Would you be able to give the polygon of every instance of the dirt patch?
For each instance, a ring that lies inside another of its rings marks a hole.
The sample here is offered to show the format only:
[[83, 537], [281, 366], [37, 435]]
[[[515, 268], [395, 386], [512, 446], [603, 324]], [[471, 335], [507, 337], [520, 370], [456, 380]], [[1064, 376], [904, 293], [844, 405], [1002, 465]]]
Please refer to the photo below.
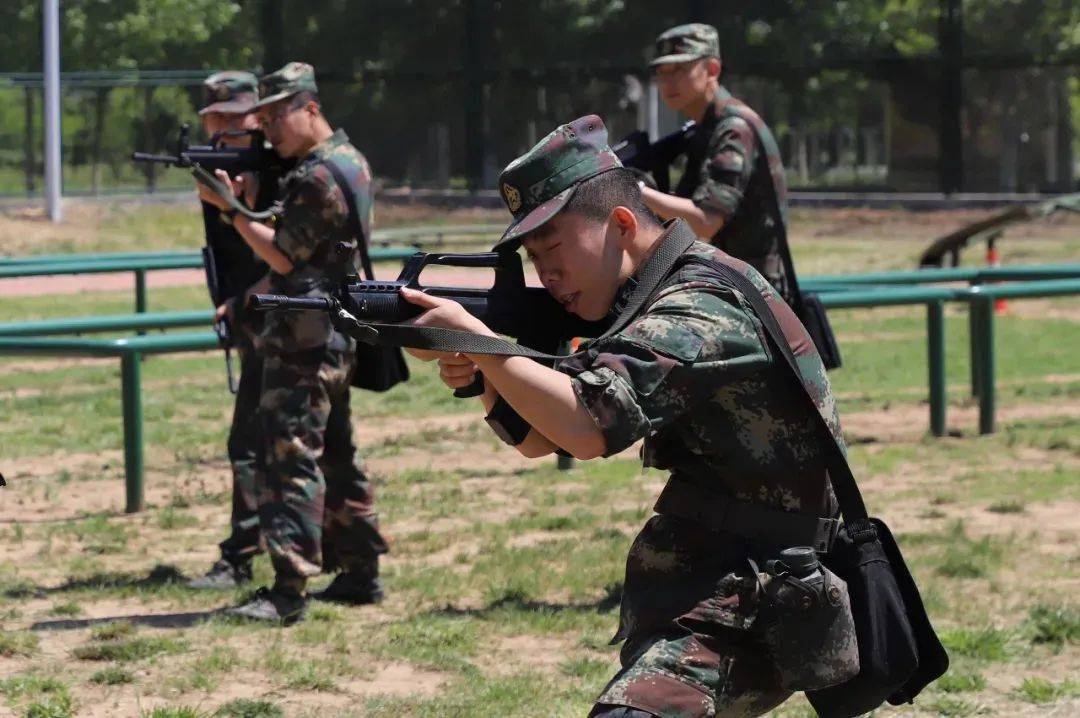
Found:
[[395, 663], [379, 668], [372, 680], [358, 680], [345, 683], [340, 687], [347, 692], [363, 696], [385, 695], [394, 696], [423, 696], [428, 697], [436, 694], [438, 690], [448, 679], [446, 675], [436, 672], [423, 670], [409, 664]]
[[[889, 442], [918, 440], [928, 433], [929, 410], [927, 405], [895, 405], [886, 409], [852, 412], [845, 412], [842, 418], [845, 433], [852, 442], [868, 441]], [[1035, 420], [1055, 417], [1080, 418], [1080, 402], [1062, 400], [1052, 403], [1012, 405], [997, 408], [997, 418], [999, 425], [1014, 421]], [[950, 406], [947, 413], [948, 427], [963, 427], [963, 434], [973, 434], [977, 432], [978, 406], [956, 407]]]

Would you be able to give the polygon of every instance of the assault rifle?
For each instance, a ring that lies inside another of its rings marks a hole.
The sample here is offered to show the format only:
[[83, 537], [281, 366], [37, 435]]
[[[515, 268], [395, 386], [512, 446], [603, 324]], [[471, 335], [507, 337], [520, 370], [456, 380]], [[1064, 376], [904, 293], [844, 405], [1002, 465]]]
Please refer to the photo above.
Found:
[[[137, 152], [132, 152], [132, 160], [136, 162], [157, 164], [190, 169], [199, 167], [211, 173], [218, 169], [226, 171], [231, 177], [246, 172], [287, 171], [288, 165], [270, 146], [260, 130], [247, 130], [219, 133], [210, 138], [210, 145], [191, 145], [189, 139], [190, 125], [184, 123], [180, 128], [174, 154], [161, 154]], [[251, 142], [249, 147], [236, 147], [220, 144], [225, 136], [251, 136]]]
[[[255, 220], [270, 219], [277, 211], [269, 206], [277, 192], [277, 181], [289, 170], [289, 163], [278, 155], [269, 144], [261, 131], [237, 131], [215, 134], [208, 145], [192, 145], [189, 140], [190, 126], [184, 123], [179, 131], [174, 154], [132, 153], [132, 161], [189, 169], [198, 181], [215, 189], [238, 211]], [[229, 236], [228, 228], [220, 222], [218, 209], [204, 202], [203, 209], [206, 244], [201, 250], [210, 298], [215, 308], [241, 294], [265, 273], [265, 267], [258, 262], [247, 245], [234, 236]], [[218, 169], [225, 171], [231, 177], [246, 172], [257, 173], [259, 180], [259, 194], [254, 211], [244, 206], [224, 188], [213, 174]], [[230, 349], [233, 343], [232, 332], [226, 320], [213, 324], [221, 345], [225, 349], [229, 386], [234, 393], [237, 389], [232, 369]], [[224, 137], [250, 136], [249, 146], [238, 147], [222, 144]]]
[[669, 170], [670, 166], [678, 156], [686, 152], [688, 144], [696, 129], [694, 121], [688, 121], [678, 130], [650, 143], [647, 132], [640, 130], [633, 132], [611, 147], [624, 166], [650, 173], [655, 181], [658, 190], [665, 192], [670, 191], [670, 181]]
[[[357, 277], [349, 277], [334, 298], [303, 298], [264, 294], [252, 295], [250, 307], [257, 310], [328, 311], [337, 327], [362, 341], [374, 342], [376, 334], [392, 331], [387, 325], [401, 323], [418, 315], [425, 310], [401, 297], [400, 288], [406, 287], [455, 301], [497, 333], [513, 337], [524, 347], [548, 354], [556, 353], [562, 344], [575, 337], [597, 337], [606, 329], [607, 322], [589, 322], [569, 313], [543, 288], [526, 286], [520, 255], [513, 251], [469, 254], [431, 253], [417, 252], [407, 260], [398, 278], [392, 281], [359, 281]], [[494, 284], [488, 289], [421, 285], [419, 280], [422, 269], [432, 265], [494, 269]], [[472, 395], [459, 389], [457, 396]]]

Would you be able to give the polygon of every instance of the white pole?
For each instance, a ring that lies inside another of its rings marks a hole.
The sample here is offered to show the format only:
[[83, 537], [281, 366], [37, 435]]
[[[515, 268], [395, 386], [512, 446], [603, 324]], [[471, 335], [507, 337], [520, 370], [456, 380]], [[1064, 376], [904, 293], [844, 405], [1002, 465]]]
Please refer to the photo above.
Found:
[[60, 122], [60, 68], [59, 45], [59, 0], [43, 0], [44, 93], [45, 177], [45, 194], [46, 208], [50, 221], [61, 222], [61, 145]]

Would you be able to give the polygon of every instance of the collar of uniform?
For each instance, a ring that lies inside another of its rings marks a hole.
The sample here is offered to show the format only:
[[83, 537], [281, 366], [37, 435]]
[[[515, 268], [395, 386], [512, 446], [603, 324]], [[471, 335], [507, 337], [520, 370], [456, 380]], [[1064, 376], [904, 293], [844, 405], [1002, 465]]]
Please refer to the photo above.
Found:
[[308, 160], [319, 160], [323, 159], [333, 150], [349, 142], [348, 136], [342, 128], [337, 128], [331, 136], [316, 145], [305, 159]]
[[659, 247], [668, 236], [680, 223], [676, 218], [664, 222], [664, 231], [658, 238], [654, 246], [653, 252], [636, 268], [634, 273], [621, 284], [616, 291], [612, 306], [607, 317], [613, 321], [622, 313], [638, 285], [638, 278], [647, 264], [652, 260], [655, 248]]

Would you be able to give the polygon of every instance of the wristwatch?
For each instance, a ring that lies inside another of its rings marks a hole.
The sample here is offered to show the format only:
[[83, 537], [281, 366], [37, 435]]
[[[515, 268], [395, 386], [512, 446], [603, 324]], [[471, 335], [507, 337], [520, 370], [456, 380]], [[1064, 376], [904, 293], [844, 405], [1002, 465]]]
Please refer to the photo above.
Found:
[[512, 446], [517, 446], [524, 441], [532, 427], [528, 422], [524, 419], [500, 396], [495, 402], [485, 420], [497, 436], [504, 442]]

